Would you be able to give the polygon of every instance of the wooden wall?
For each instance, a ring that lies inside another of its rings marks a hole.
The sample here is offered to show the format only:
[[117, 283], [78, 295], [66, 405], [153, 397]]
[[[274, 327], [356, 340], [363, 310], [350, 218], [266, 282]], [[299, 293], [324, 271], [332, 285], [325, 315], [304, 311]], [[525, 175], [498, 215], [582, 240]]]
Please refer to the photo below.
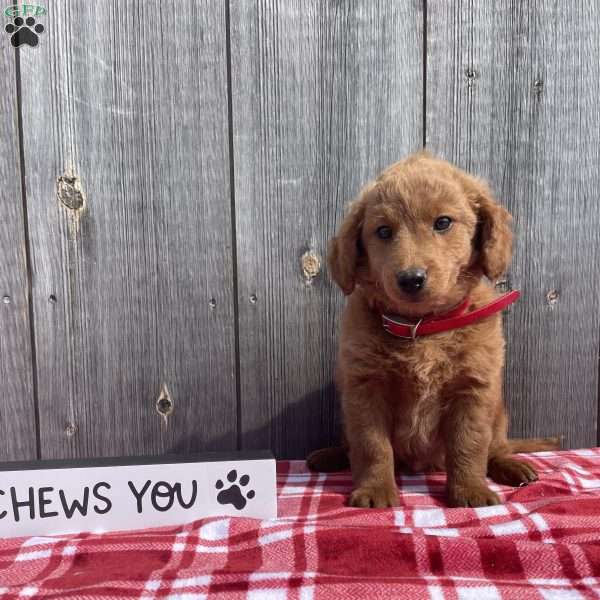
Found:
[[507, 314], [508, 356], [506, 391], [513, 435], [564, 434], [569, 447], [597, 444], [600, 330], [600, 149], [600, 7], [585, 1], [566, 3], [517, 1], [452, 3], [441, 0], [229, 0], [138, 2], [89, 2], [55, 0], [41, 19], [46, 29], [37, 48], [12, 49], [6, 36], [0, 42], [0, 175], [0, 367], [0, 459], [166, 453], [231, 448], [272, 448], [278, 457], [298, 457], [337, 438], [339, 426], [332, 379], [342, 294], [329, 280], [324, 263], [326, 243], [341, 220], [344, 205], [385, 165], [422, 146], [488, 179], [500, 200], [513, 212], [519, 242], [505, 286], [523, 289], [524, 299]]

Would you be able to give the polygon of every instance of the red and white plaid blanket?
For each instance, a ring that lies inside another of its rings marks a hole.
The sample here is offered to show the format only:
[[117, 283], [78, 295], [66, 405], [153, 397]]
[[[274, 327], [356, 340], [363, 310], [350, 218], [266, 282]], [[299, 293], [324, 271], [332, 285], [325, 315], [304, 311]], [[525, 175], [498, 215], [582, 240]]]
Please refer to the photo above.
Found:
[[321, 475], [308, 473], [302, 461], [278, 463], [279, 519], [266, 521], [237, 518], [210, 518], [181, 527], [112, 534], [0, 540], [0, 597], [187, 599], [246, 598], [250, 600], [291, 600], [413, 598], [476, 600], [537, 598], [546, 600], [600, 597], [600, 449], [543, 453], [528, 456], [540, 472], [540, 482], [518, 489], [491, 485], [506, 500], [504, 505], [475, 509], [447, 509], [444, 505], [444, 474], [398, 476], [401, 508], [376, 510], [347, 508], [343, 504], [352, 484], [349, 473]]

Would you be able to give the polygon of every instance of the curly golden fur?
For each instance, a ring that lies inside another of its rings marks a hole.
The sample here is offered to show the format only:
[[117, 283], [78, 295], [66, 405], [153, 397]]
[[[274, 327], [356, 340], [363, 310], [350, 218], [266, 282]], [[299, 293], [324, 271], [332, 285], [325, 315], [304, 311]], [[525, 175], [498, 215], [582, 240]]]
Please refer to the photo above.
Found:
[[[350, 209], [336, 237], [330, 241], [328, 259], [331, 276], [349, 297], [343, 316], [336, 381], [341, 392], [346, 446], [317, 451], [307, 459], [313, 470], [337, 470], [350, 464], [355, 486], [348, 503], [356, 507], [381, 507], [397, 505], [398, 498], [394, 474], [395, 466], [402, 465], [413, 470], [446, 469], [448, 501], [453, 506], [480, 506], [498, 503], [498, 496], [487, 487], [486, 474], [499, 483], [518, 486], [538, 479], [532, 466], [509, 455], [513, 452], [557, 447], [558, 439], [507, 441], [507, 422], [502, 397], [502, 375], [505, 345], [499, 313], [464, 328], [408, 340], [393, 337], [381, 327], [381, 313], [393, 313], [413, 320], [446, 312], [469, 296], [469, 311], [489, 302], [496, 296], [492, 282], [505, 272], [511, 258], [512, 236], [510, 214], [495, 201], [487, 185], [448, 163], [421, 152], [387, 168], [363, 190]], [[426, 282], [416, 293], [407, 293], [399, 284], [399, 275], [417, 268], [426, 273]], [[449, 217], [451, 226], [441, 232], [433, 225], [441, 217]], [[387, 228], [387, 239], [381, 239], [380, 228]]]

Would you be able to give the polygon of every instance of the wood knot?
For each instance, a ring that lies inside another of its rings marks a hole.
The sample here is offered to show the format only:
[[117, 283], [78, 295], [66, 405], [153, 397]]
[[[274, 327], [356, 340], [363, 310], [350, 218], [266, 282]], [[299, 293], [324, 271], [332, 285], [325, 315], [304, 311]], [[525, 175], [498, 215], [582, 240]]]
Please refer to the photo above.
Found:
[[318, 276], [321, 270], [321, 260], [318, 254], [314, 250], [309, 250], [303, 254], [301, 258], [302, 274], [305, 281], [309, 286], [314, 279]]
[[165, 427], [168, 423], [168, 418], [173, 412], [174, 408], [174, 404], [167, 387], [165, 383], [162, 383], [160, 391], [159, 396], [156, 402], [156, 411], [163, 419]]
[[546, 297], [547, 302], [551, 307], [555, 305], [558, 301], [560, 294], [558, 290], [553, 289], [547, 292]]
[[57, 178], [57, 194], [58, 198], [63, 205], [72, 210], [78, 210], [82, 208], [84, 204], [84, 197], [81, 189], [79, 177], [64, 175]]

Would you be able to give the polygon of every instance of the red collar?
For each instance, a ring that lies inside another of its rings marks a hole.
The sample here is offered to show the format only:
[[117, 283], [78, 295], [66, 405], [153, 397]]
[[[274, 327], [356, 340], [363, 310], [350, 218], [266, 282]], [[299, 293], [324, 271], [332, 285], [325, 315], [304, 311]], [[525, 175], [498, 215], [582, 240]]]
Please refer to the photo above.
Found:
[[397, 337], [413, 340], [417, 337], [435, 334], [467, 326], [499, 312], [520, 298], [520, 293], [517, 289], [500, 296], [491, 302], [470, 312], [466, 312], [470, 302], [468, 297], [458, 306], [445, 314], [424, 318], [415, 323], [405, 322], [395, 315], [382, 314], [382, 320], [383, 328], [389, 333]]

